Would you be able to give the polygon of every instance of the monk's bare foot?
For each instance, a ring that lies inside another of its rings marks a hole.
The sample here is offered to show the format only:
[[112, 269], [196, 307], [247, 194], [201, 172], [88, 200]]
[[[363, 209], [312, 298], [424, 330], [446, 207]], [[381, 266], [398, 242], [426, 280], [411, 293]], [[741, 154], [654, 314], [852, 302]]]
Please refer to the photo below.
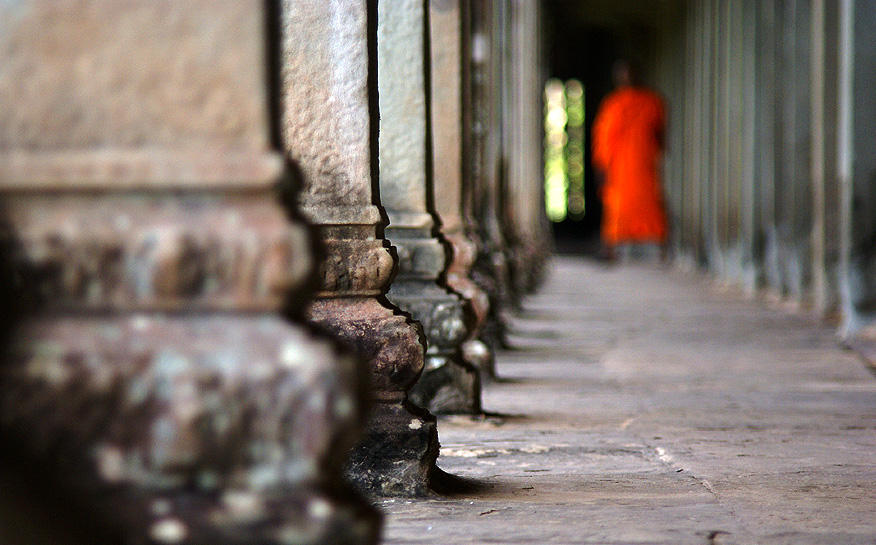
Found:
[[617, 254], [614, 246], [603, 245], [597, 255], [598, 260], [604, 263], [609, 264], [613, 264], [617, 262]]

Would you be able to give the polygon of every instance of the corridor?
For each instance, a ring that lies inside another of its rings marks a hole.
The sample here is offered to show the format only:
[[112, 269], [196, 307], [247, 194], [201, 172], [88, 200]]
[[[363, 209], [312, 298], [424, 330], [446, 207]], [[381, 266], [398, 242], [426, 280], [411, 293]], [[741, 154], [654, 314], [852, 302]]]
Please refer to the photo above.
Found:
[[[323, 545], [539, 543], [665, 544], [876, 543], [876, 377], [857, 355], [839, 345], [876, 347], [876, 4], [862, 0], [543, 0], [20, 0], [0, 4], [0, 442], [0, 545]], [[605, 189], [590, 164], [594, 116], [612, 87], [610, 67], [618, 59], [641, 67], [641, 79], [619, 78], [620, 88], [641, 85], [662, 96], [667, 120], [649, 127], [648, 179], [636, 192], [662, 203], [669, 235], [632, 233], [628, 241], [601, 236]], [[595, 250], [597, 237], [610, 247], [656, 241], [674, 259], [665, 267], [630, 262], [611, 268], [581, 258], [551, 257], [554, 250]]]
[[716, 284], [704, 276], [635, 263], [609, 268], [579, 258], [554, 257], [545, 287], [524, 301], [524, 311], [513, 320], [510, 338], [513, 348], [498, 353], [498, 381], [484, 386], [483, 403], [489, 417], [452, 416], [439, 419], [440, 468], [463, 479], [454, 495], [426, 500], [384, 499], [379, 504], [386, 514], [383, 542], [399, 544], [541, 543], [758, 544], [874, 544], [876, 533], [876, 379], [855, 353], [839, 349], [832, 327]]

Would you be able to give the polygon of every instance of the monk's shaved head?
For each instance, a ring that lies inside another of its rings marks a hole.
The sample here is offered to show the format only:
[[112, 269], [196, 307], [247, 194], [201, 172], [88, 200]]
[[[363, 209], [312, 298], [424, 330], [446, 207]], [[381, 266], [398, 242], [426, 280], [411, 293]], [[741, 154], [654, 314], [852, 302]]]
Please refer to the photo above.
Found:
[[612, 67], [612, 79], [614, 84], [619, 87], [624, 86], [636, 85], [639, 81], [637, 68], [632, 61], [625, 59], [620, 59], [615, 61]]

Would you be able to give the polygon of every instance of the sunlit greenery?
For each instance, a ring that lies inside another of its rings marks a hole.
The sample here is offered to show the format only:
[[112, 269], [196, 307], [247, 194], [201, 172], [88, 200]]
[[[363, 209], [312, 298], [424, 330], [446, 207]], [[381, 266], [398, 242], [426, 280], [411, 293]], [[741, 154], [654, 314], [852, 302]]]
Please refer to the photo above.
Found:
[[565, 88], [566, 96], [567, 130], [567, 142], [565, 152], [569, 187], [568, 194], [568, 213], [571, 219], [582, 219], [585, 211], [584, 173], [584, 89], [580, 82], [574, 79], [566, 82]]
[[568, 178], [564, 150], [567, 138], [565, 129], [567, 118], [565, 108], [565, 96], [563, 83], [556, 79], [550, 79], [545, 86], [545, 139], [544, 144], [545, 162], [545, 198], [546, 212], [549, 219], [554, 222], [559, 222], [564, 220], [567, 214]]
[[545, 173], [545, 201], [548, 218], [554, 222], [560, 222], [567, 218], [576, 219], [583, 217], [585, 210], [584, 187], [584, 122], [585, 118], [584, 101], [584, 89], [580, 82], [573, 79], [564, 83], [557, 79], [551, 79], [545, 85], [545, 136], [544, 145]]

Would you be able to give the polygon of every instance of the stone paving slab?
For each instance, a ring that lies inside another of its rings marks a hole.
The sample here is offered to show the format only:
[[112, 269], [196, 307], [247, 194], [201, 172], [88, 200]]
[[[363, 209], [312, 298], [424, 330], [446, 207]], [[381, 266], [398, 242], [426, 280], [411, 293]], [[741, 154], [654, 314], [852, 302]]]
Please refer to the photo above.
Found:
[[561, 544], [876, 544], [876, 380], [856, 354], [839, 347], [830, 329], [806, 317], [787, 313], [691, 274], [633, 263], [612, 269], [573, 258], [556, 258], [551, 276], [541, 292], [529, 299], [510, 331], [514, 349], [498, 354], [499, 381], [485, 386], [485, 418], [447, 417], [438, 422], [442, 449], [438, 464], [447, 472], [465, 479], [467, 486], [450, 495], [425, 500], [387, 499], [380, 503], [387, 515], [384, 542], [396, 544], [556, 543]]

